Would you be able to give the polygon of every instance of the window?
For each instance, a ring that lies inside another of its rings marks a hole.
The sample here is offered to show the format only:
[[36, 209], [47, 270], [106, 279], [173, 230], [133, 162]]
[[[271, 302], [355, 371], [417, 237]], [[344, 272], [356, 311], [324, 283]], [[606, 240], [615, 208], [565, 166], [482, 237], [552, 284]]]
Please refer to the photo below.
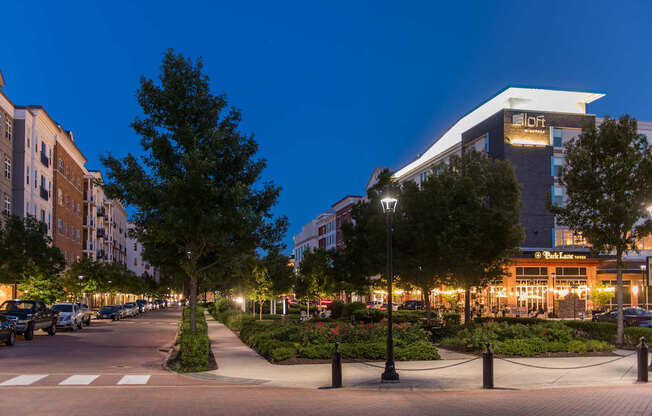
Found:
[[70, 177], [70, 171], [69, 166], [66, 166], [66, 175], [69, 179]]
[[58, 204], [61, 206], [63, 206], [63, 193], [61, 189], [59, 188], [57, 191], [57, 196]]
[[70, 208], [70, 197], [68, 196], [65, 197], [66, 203], [66, 207], [69, 208]]
[[9, 196], [5, 195], [4, 198], [4, 203], [3, 210], [5, 214], [9, 215], [11, 212], [11, 200]]
[[59, 159], [58, 164], [59, 168], [59, 172], [62, 173], [63, 173], [63, 160], [61, 159]]
[[57, 222], [57, 225], [59, 234], [63, 234], [63, 223], [61, 218], [59, 218]]
[[79, 241], [81, 241], [81, 237], [80, 230], [77, 230], [76, 233], [77, 237], [77, 241], [81, 242]]
[[29, 185], [30, 175], [29, 166], [27, 166], [26, 169], [26, 184]]
[[5, 178], [10, 179], [11, 179], [11, 160], [7, 157], [9, 156], [5, 156], [4, 165], [4, 174]]
[[45, 177], [42, 174], [41, 179], [41, 187], [43, 190], [47, 190], [46, 185]]
[[11, 140], [12, 138], [12, 126], [13, 128], [11, 121], [8, 119], [7, 118], [5, 122], [6, 124], [5, 135], [8, 140]]
[[554, 205], [558, 205], [559, 206], [563, 205], [563, 187], [553, 186], [553, 190], [552, 201]]
[[555, 147], [562, 147], [562, 129], [557, 128], [553, 128], [552, 131], [552, 145]]
[[556, 157], [552, 157], [552, 168], [551, 170], [552, 176], [557, 178], [560, 177], [561, 172], [563, 165], [563, 158]]
[[137, 266], [137, 258], [134, 258], [134, 263], [133, 261], [134, 266]]
[[34, 185], [35, 189], [37, 187], [38, 179], [38, 174], [36, 170], [34, 170]]
[[26, 209], [25, 211], [28, 216], [29, 214], [29, 202], [26, 202]]

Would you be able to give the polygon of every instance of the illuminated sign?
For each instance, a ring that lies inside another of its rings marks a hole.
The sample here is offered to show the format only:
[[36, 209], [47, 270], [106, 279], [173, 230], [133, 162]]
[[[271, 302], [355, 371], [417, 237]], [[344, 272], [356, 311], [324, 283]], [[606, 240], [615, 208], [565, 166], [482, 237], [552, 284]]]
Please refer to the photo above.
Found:
[[553, 260], [582, 260], [587, 259], [587, 256], [583, 254], [578, 254], [562, 252], [540, 251], [534, 252], [534, 258], [538, 259]]
[[523, 127], [526, 133], [546, 133], [546, 123], [544, 115], [531, 115], [527, 113], [521, 113], [512, 115], [512, 126], [519, 126]]

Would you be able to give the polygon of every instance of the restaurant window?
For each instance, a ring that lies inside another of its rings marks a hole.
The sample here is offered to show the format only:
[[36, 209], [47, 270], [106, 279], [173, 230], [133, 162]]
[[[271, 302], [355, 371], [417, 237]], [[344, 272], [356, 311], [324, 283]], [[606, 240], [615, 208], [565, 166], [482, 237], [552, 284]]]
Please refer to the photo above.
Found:
[[[632, 303], [632, 286], [630, 280], [623, 280], [623, 307], [630, 307]], [[616, 290], [613, 290], [613, 296], [610, 300], [608, 306], [611, 309], [617, 307], [616, 296]], [[607, 286], [617, 288], [617, 280], [603, 280], [602, 283]], [[641, 298], [642, 290], [637, 290], [639, 298], [639, 304], [644, 303], [644, 299]]]
[[563, 166], [563, 158], [557, 157], [552, 157], [552, 168], [551, 172], [553, 177], [558, 178], [560, 177]]
[[548, 307], [548, 267], [516, 267], [516, 289], [515, 293], [517, 301], [517, 306], [518, 310], [516, 312], [520, 315], [526, 315], [547, 311]]

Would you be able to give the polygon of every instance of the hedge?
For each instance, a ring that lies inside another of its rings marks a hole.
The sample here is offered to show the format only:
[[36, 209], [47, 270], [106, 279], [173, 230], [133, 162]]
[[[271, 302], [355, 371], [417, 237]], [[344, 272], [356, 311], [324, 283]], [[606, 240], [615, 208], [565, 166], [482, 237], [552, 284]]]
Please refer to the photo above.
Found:
[[210, 341], [207, 334], [207, 324], [204, 315], [204, 309], [198, 305], [196, 319], [196, 331], [190, 331], [190, 307], [185, 307], [183, 313], [183, 319], [179, 342], [180, 346], [180, 360], [181, 366], [180, 370], [184, 372], [196, 372], [208, 370], [210, 349]]

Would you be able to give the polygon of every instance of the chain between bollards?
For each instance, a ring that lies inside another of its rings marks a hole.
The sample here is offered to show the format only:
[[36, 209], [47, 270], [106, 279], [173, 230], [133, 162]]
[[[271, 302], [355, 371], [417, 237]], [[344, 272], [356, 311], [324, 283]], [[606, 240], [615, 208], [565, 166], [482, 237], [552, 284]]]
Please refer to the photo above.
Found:
[[333, 354], [332, 363], [332, 388], [342, 388], [342, 353], [339, 349], [339, 342], [336, 342]]
[[648, 357], [648, 346], [646, 342], [645, 337], [642, 336], [639, 343], [637, 347], [638, 351], [638, 372], [637, 381], [647, 383], [648, 381], [648, 365], [647, 361]]
[[483, 389], [494, 389], [494, 384], [493, 352], [491, 349], [491, 345], [488, 341], [486, 344], [486, 350], [483, 354]]

